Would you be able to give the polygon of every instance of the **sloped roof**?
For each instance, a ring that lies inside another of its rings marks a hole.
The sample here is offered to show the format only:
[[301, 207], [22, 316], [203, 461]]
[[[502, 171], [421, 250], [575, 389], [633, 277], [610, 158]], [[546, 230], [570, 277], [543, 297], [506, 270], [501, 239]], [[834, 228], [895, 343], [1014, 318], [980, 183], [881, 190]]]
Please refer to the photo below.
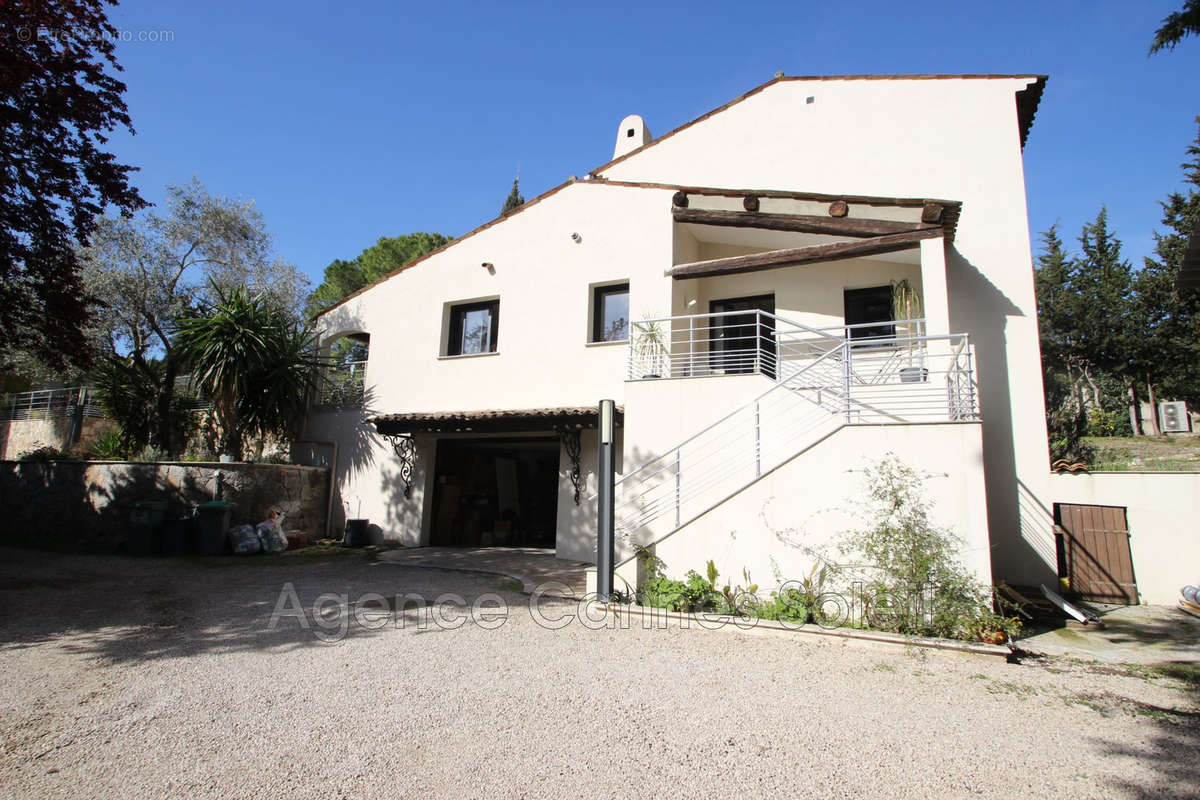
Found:
[[[598, 176], [602, 171], [651, 147], [690, 127], [707, 119], [780, 82], [797, 81], [899, 80], [961, 80], [1028, 79], [1032, 81], [1026, 89], [1016, 92], [1017, 112], [1021, 135], [1021, 146], [1025, 145], [1048, 76], [1031, 74], [919, 74], [897, 75], [870, 74], [868, 75], [790, 76], [777, 77], [631, 151], [588, 172], [587, 176]], [[669, 184], [610, 181], [601, 178], [581, 181], [573, 177], [510, 211], [491, 220], [438, 248], [387, 274], [347, 296], [315, 316], [317, 319], [398, 274], [509, 218], [537, 204], [576, 183], [684, 190], [690, 193], [704, 191], [733, 193], [733, 190], [679, 186]], [[951, 239], [957, 218], [958, 206], [950, 201], [940, 201], [947, 204], [947, 210], [955, 215], [955, 219], [947, 223]], [[904, 198], [864, 198], [858, 202], [877, 202], [881, 205]], [[736, 190], [744, 194], [770, 195], [770, 190]], [[802, 192], [787, 193], [778, 193], [805, 196]], [[832, 198], [837, 195], [819, 195]]]

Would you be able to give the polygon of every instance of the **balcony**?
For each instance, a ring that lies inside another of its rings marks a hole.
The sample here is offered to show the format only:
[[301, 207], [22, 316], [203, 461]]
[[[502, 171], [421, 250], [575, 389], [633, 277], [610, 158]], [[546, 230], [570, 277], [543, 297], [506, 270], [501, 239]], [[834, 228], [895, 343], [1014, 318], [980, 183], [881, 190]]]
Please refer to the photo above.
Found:
[[730, 314], [705, 314], [647, 319], [633, 324], [627, 358], [627, 380], [635, 381], [757, 374], [802, 394], [820, 406], [844, 416], [846, 423], [971, 420], [977, 418], [972, 349], [967, 334], [928, 336], [924, 319], [819, 328], [807, 326], [765, 311], [747, 311], [730, 322]]

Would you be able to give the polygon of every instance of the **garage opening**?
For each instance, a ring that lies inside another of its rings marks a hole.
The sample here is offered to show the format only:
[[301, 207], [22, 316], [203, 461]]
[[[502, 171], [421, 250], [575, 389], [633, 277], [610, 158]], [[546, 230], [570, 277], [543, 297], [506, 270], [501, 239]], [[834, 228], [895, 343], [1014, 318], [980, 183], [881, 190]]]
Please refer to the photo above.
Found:
[[435, 467], [434, 511], [431, 527], [430, 543], [435, 546], [468, 547], [555, 547], [557, 515], [559, 460], [559, 439], [544, 437], [514, 437], [478, 439], [441, 439], [437, 444]]

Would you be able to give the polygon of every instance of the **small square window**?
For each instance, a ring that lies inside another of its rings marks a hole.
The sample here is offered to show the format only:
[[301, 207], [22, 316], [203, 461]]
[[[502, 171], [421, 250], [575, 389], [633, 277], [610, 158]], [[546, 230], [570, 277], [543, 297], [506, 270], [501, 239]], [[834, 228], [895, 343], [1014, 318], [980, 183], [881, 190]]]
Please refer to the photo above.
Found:
[[626, 341], [629, 336], [629, 283], [595, 287], [593, 297], [592, 342], [601, 342]]
[[497, 348], [498, 318], [499, 300], [478, 302], [453, 306], [450, 311], [450, 325], [447, 355], [463, 355], [495, 352]]

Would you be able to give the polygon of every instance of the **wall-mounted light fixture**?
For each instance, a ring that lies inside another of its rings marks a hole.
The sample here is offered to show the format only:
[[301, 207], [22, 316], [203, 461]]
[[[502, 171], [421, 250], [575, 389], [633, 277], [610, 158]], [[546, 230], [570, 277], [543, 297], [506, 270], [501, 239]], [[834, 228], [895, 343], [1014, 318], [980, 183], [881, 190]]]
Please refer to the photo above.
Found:
[[573, 232], [571, 235], [571, 239], [576, 243], [580, 243], [582, 240], [582, 238], [578, 232]]
[[486, 269], [489, 273], [494, 274], [495, 270], [494, 264], [490, 262], [483, 262], [481, 265], [482, 268]]

